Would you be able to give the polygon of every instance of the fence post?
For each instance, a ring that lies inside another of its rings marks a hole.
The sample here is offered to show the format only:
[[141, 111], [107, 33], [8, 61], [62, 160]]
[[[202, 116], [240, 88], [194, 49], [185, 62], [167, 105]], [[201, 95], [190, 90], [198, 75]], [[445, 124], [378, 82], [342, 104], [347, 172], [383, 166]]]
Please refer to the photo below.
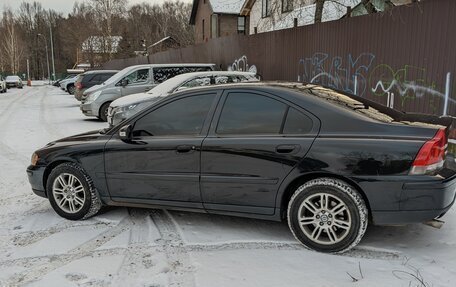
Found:
[[296, 28], [298, 25], [298, 19], [296, 18], [294, 18], [294, 27]]
[[445, 96], [444, 107], [443, 112], [443, 116], [446, 116], [447, 114], [448, 107], [448, 103], [450, 95], [450, 80], [451, 74], [452, 73], [448, 72], [446, 78]]
[[257, 34], [257, 27], [254, 27], [254, 34]]

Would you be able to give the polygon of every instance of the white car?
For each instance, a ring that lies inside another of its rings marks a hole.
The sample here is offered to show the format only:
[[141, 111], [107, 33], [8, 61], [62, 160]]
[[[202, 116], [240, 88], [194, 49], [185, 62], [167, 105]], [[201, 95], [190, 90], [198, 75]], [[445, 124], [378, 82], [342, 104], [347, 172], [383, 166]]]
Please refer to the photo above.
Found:
[[9, 75], [11, 76], [7, 76], [5, 80], [6, 82], [6, 87], [8, 88], [15, 87], [20, 89], [24, 88], [23, 87], [22, 79], [19, 76], [15, 75]]
[[77, 75], [73, 75], [75, 76], [62, 80], [60, 83], [60, 88], [65, 91], [70, 92], [68, 93], [73, 94], [75, 90], [75, 83], [79, 75], [79, 74]]
[[0, 75], [0, 93], [5, 93], [7, 90], [6, 82], [4, 78], [2, 78], [4, 77]]
[[108, 109], [107, 121], [111, 127], [128, 118], [161, 99], [175, 92], [185, 89], [195, 87], [221, 84], [247, 82], [255, 82], [260, 80], [255, 73], [248, 72], [226, 71], [211, 71], [209, 72], [197, 72], [182, 74], [174, 77], [158, 85], [149, 91], [150, 92], [134, 94], [120, 98], [112, 102]]

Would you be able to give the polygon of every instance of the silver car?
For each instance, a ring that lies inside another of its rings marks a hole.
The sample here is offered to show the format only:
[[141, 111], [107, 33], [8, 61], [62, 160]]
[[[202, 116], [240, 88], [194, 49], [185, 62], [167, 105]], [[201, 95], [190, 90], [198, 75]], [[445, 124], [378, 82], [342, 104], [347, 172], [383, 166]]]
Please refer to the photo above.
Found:
[[88, 89], [84, 92], [80, 108], [84, 115], [92, 117], [97, 117], [103, 121], [107, 121], [108, 108], [111, 102], [121, 97], [142, 92], [147, 92], [157, 85], [175, 76], [191, 72], [204, 71], [210, 71], [215, 70], [215, 64], [150, 64], [148, 65], [140, 65], [128, 67], [120, 71], [102, 84]]
[[0, 77], [0, 93], [3, 93], [7, 91], [6, 81], [5, 80], [1, 74]]
[[248, 82], [259, 81], [259, 80], [255, 73], [230, 71], [214, 71], [210, 72], [197, 72], [179, 75], [158, 85], [147, 93], [140, 93], [127, 96], [116, 100], [111, 103], [108, 112], [108, 123], [113, 126], [128, 118], [161, 99], [177, 91], [193, 87], [231, 83]]

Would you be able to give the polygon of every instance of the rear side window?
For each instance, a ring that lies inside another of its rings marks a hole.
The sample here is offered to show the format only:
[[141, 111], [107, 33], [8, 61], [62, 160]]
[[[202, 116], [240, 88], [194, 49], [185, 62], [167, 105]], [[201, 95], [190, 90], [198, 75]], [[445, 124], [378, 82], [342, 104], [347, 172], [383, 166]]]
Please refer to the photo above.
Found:
[[115, 74], [101, 74], [100, 77], [100, 82], [104, 82], [113, 76]]
[[88, 80], [87, 78], [87, 82], [99, 82], [100, 80], [100, 74], [96, 74], [95, 75], [91, 75], [91, 76]]
[[279, 134], [287, 107], [287, 105], [268, 97], [255, 94], [243, 93], [230, 93], [227, 97], [222, 111], [216, 131], [217, 134], [226, 135], [230, 134], [234, 135], [249, 134]]
[[212, 71], [211, 67], [162, 67], [158, 68], [154, 68], [153, 70], [154, 78], [154, 83], [157, 84], [161, 83], [175, 76], [182, 74], [193, 72]]
[[215, 94], [207, 94], [182, 98], [165, 105], [149, 113], [137, 121], [134, 128], [133, 136], [176, 136], [180, 135], [191, 136], [195, 136], [200, 134], [207, 115], [210, 109], [215, 96]]
[[313, 124], [311, 119], [309, 117], [295, 109], [290, 107], [287, 114], [283, 129], [283, 134], [304, 134], [309, 133], [312, 129]]

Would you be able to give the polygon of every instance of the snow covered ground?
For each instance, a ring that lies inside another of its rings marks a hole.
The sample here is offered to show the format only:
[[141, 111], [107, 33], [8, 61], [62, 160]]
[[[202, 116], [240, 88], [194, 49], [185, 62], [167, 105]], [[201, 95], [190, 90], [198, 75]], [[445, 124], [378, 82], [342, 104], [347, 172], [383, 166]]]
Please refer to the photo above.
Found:
[[456, 209], [451, 209], [444, 219], [446, 223], [440, 231], [420, 224], [403, 227], [370, 227], [362, 243], [352, 252], [342, 255], [327, 255], [305, 250], [295, 241], [284, 223], [191, 213], [129, 208], [112, 208], [89, 220], [76, 222], [64, 220], [55, 214], [47, 200], [34, 195], [28, 183], [25, 171], [33, 151], [55, 139], [90, 130], [103, 128], [107, 124], [82, 116], [75, 98], [55, 87], [35, 85], [21, 90], [12, 89], [0, 96], [0, 286], [180, 286], [184, 287], [199, 286], [211, 287], [234, 286], [454, 286], [456, 281]]

